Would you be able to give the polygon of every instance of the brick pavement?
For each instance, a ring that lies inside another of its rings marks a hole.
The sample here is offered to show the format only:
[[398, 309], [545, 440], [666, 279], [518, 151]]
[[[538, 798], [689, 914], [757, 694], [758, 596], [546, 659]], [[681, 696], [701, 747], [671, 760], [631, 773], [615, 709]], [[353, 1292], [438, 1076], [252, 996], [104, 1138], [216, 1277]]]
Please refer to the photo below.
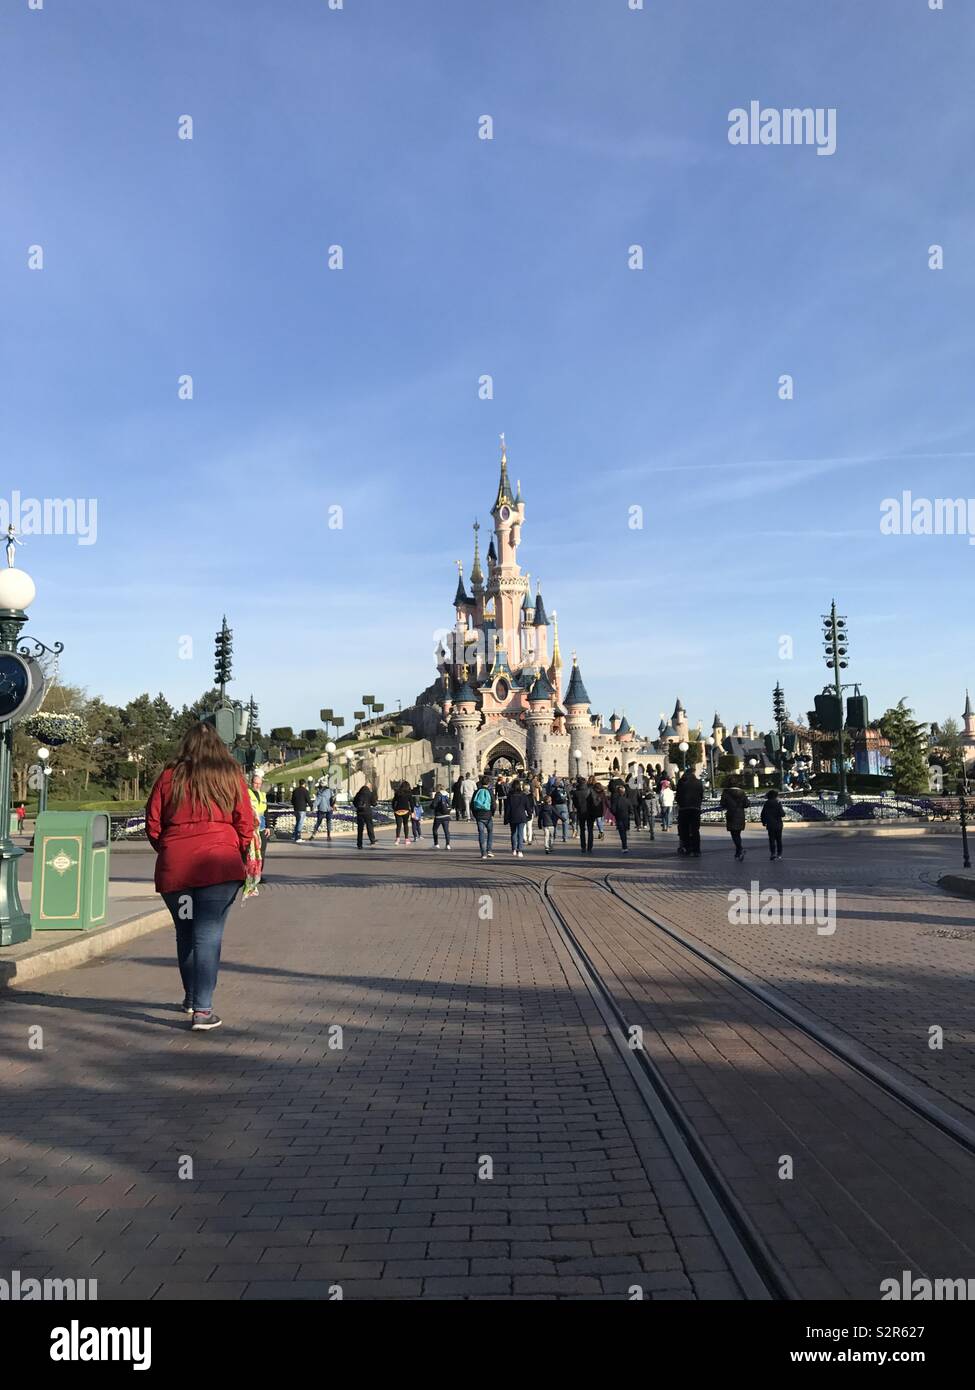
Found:
[[[734, 1297], [736, 1289], [534, 891], [487, 876], [494, 920], [479, 920], [477, 867], [414, 852], [334, 850], [275, 855], [276, 885], [233, 911], [216, 1004], [228, 1023], [214, 1034], [191, 1035], [174, 1006], [180, 992], [167, 929], [104, 958], [0, 999], [0, 1271], [97, 1278], [101, 1298], [330, 1298], [339, 1285], [345, 1298], [624, 1298], [634, 1284], [652, 1298]], [[30, 1028], [43, 1028], [43, 1050], [29, 1049]]]
[[[701, 861], [649, 860], [639, 873], [623, 872], [619, 880], [653, 913], [763, 979], [808, 1011], [873, 1052], [879, 1061], [902, 1071], [929, 1090], [936, 1104], [946, 1100], [975, 1116], [975, 912], [970, 901], [949, 896], [922, 880], [919, 874], [944, 869], [954, 843], [927, 836], [909, 844], [895, 839], [835, 847], [793, 837], [784, 860], [770, 864], [762, 840], [751, 838], [755, 851], [737, 865], [724, 844], [717, 840]], [[754, 880], [764, 887], [836, 889], [836, 931], [822, 936], [810, 925], [731, 924], [728, 919], [729, 889], [748, 886]], [[943, 1028], [943, 1047], [929, 1047], [931, 1026]]]
[[[712, 1156], [802, 1297], [878, 1298], [881, 1280], [907, 1269], [933, 1277], [969, 1277], [975, 1274], [975, 1159], [763, 1005], [645, 921], [598, 885], [557, 876], [552, 896], [632, 1024], [643, 1027], [644, 1046], [687, 1111]], [[783, 1178], [783, 1157], [791, 1159], [793, 1171]]]

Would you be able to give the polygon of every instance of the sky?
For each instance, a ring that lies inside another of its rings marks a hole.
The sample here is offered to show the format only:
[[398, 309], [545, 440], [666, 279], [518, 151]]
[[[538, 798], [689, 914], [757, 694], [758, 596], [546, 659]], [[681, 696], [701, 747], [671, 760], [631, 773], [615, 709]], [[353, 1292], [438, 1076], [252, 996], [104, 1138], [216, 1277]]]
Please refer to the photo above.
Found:
[[[211, 686], [213, 635], [225, 613], [234, 632], [236, 696], [257, 698], [264, 725], [314, 726], [323, 705], [350, 716], [364, 693], [404, 706], [433, 679], [435, 638], [452, 622], [457, 558], [470, 570], [473, 518], [489, 527], [502, 430], [527, 506], [520, 558], [558, 614], [563, 653], [576, 649], [594, 709], [623, 711], [645, 733], [681, 698], [692, 720], [770, 723], [771, 689], [780, 680], [791, 713], [803, 715], [826, 680], [819, 621], [833, 597], [849, 621], [851, 666], [875, 716], [904, 696], [924, 720], [959, 715], [975, 673], [969, 536], [881, 533], [884, 499], [975, 497], [972, 373], [975, 8], [958, 0], [932, 11], [927, 0], [646, 0], [641, 11], [625, 0], [343, 0], [42, 0], [7, 1], [0, 14], [2, 83], [0, 506], [21, 498], [95, 500], [89, 535], [27, 534], [16, 558], [38, 585], [27, 632], [65, 643], [61, 677], [115, 702], [162, 690], [178, 706]], [[729, 112], [759, 107], [835, 110], [835, 152], [807, 144], [730, 144]]]

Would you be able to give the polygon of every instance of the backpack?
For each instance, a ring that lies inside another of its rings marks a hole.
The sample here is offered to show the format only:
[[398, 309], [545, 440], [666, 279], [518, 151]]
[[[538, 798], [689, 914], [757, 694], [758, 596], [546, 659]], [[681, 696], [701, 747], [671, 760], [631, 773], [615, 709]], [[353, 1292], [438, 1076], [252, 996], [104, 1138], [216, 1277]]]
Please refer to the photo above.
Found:
[[561, 787], [555, 787], [551, 793], [554, 806], [566, 805], [566, 797], [564, 792]]
[[485, 787], [481, 787], [475, 793], [472, 802], [472, 807], [478, 810], [489, 811], [491, 806], [491, 795], [489, 790]]
[[450, 808], [450, 799], [445, 792], [441, 791], [437, 797], [433, 809], [434, 815], [444, 815], [449, 814]]

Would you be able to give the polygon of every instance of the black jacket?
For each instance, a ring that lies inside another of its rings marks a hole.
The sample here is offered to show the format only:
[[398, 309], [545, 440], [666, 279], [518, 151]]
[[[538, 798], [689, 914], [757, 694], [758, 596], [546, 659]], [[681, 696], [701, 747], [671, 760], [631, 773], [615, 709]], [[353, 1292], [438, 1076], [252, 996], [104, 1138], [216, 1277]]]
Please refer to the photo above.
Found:
[[593, 805], [591, 790], [586, 784], [581, 787], [577, 786], [571, 791], [571, 799], [579, 818], [584, 819], [589, 816], [595, 817], [597, 813]]
[[631, 805], [629, 797], [625, 790], [621, 789], [611, 798], [610, 808], [617, 824], [625, 829], [629, 828], [631, 817]]
[[506, 799], [505, 816], [505, 823], [512, 825], [524, 824], [531, 820], [534, 814], [534, 803], [530, 795], [524, 792], [511, 792]]
[[778, 799], [765, 800], [761, 813], [761, 823], [771, 830], [781, 830], [784, 820], [784, 808]]
[[406, 810], [410, 812], [414, 809], [415, 801], [411, 792], [407, 789], [398, 788], [394, 794], [392, 800], [392, 805], [394, 812], [400, 810]]
[[307, 812], [310, 805], [310, 797], [306, 788], [298, 786], [292, 794], [291, 801], [292, 807], [295, 813]]
[[676, 805], [681, 810], [700, 810], [703, 803], [704, 791], [703, 784], [692, 773], [682, 777], [678, 782], [675, 794]]
[[722, 790], [719, 807], [725, 811], [727, 830], [739, 831], [745, 828], [746, 821], [746, 809], [750, 804], [749, 800], [743, 789], [736, 787], [726, 787]]
[[353, 799], [353, 805], [356, 811], [363, 814], [376, 805], [378, 800], [377, 793], [367, 785], [363, 785], [357, 792]]

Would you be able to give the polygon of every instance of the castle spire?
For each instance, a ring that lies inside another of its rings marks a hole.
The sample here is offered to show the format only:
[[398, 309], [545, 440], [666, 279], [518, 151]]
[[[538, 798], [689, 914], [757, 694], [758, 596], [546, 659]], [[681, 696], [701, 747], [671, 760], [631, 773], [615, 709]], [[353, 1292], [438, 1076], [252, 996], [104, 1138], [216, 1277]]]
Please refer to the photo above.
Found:
[[475, 519], [473, 524], [474, 538], [474, 558], [470, 577], [472, 585], [476, 588], [478, 586], [483, 585], [483, 575], [479, 556], [478, 539], [478, 534], [480, 527], [479, 521]]
[[505, 438], [503, 432], [500, 436], [501, 448], [501, 471], [498, 491], [494, 507], [494, 511], [504, 504], [514, 505], [515, 499], [512, 494], [507, 471], [507, 462]]
[[553, 632], [553, 650], [552, 661], [548, 672], [550, 681], [556, 693], [556, 698], [561, 700], [561, 678], [563, 666], [559, 643], [557, 613], [553, 610], [552, 616]]

